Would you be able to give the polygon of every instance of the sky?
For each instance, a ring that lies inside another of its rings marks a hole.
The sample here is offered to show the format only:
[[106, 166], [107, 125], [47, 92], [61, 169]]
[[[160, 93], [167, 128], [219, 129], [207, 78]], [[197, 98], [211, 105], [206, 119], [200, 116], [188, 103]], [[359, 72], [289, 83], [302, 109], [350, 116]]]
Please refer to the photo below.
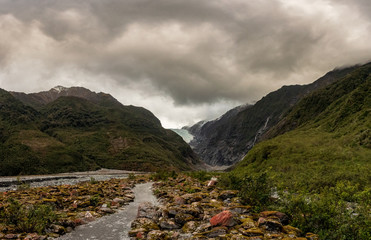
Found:
[[164, 127], [175, 128], [218, 117], [229, 109], [238, 105], [255, 102], [268, 93], [285, 85], [310, 83], [334, 68], [368, 62], [371, 58], [371, 0], [182, 0], [65, 0], [61, 1], [43, 0], [0, 0], [0, 88], [10, 91], [35, 92], [44, 91], [59, 85], [67, 87], [81, 86], [97, 92], [109, 93], [125, 105], [143, 106], [153, 112], [161, 121]]

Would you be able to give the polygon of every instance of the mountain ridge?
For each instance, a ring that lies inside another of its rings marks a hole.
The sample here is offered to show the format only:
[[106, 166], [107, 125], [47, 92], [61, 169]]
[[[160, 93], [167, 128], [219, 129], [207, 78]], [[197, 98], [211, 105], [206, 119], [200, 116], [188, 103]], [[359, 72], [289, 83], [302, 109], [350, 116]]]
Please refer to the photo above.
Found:
[[[131, 170], [153, 171], [166, 169], [171, 170], [190, 170], [201, 164], [189, 146], [183, 141], [181, 137], [169, 130], [162, 128], [161, 123], [151, 112], [141, 107], [127, 106], [121, 104], [109, 94], [101, 93], [95, 93], [87, 89], [79, 87], [65, 88], [60, 88], [42, 92], [29, 94], [0, 91], [0, 140], [0, 155], [4, 156], [0, 161], [1, 166], [0, 175], [11, 175], [93, 170], [104, 167]], [[27, 160], [32, 162], [26, 164]]]
[[351, 67], [336, 69], [327, 73], [322, 77], [310, 84], [304, 85], [298, 85], [284, 86], [279, 89], [268, 94], [253, 105], [239, 111], [231, 111], [235, 113], [228, 116], [228, 121], [221, 122], [215, 121], [206, 122], [202, 124], [198, 123], [193, 126], [188, 128], [195, 137], [190, 144], [195, 152], [208, 164], [213, 165], [232, 165], [240, 161], [253, 146], [266, 137], [265, 133], [279, 122], [287, 113], [300, 99], [314, 91], [325, 87], [341, 78], [360, 66], [359, 64]]

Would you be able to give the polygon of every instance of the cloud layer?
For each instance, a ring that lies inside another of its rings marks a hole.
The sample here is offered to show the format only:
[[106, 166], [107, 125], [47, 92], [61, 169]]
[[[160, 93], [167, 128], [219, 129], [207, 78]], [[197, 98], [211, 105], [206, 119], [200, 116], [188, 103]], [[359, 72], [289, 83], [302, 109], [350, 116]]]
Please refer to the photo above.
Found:
[[125, 104], [141, 105], [153, 111], [162, 121], [165, 126], [188, 124], [201, 119], [215, 117], [235, 105], [258, 100], [265, 94], [283, 85], [310, 83], [333, 67], [371, 61], [371, 21], [369, 0], [340, 1], [330, 0], [266, 0], [261, 1], [227, 0], [204, 1], [196, 0], [113, 0], [59, 1], [37, 0], [0, 0], [0, 87], [10, 90], [31, 92], [45, 90], [56, 85], [84, 86], [96, 91], [109, 92]]

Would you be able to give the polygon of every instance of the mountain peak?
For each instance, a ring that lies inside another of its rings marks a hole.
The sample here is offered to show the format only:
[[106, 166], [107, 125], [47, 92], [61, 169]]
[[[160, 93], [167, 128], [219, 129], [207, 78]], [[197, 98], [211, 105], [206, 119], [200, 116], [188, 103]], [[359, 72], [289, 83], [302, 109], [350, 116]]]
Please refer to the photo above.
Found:
[[19, 92], [9, 92], [14, 96], [25, 104], [33, 107], [37, 109], [43, 106], [56, 100], [60, 97], [76, 97], [84, 99], [96, 103], [100, 103], [103, 101], [109, 101], [115, 104], [119, 102], [109, 94], [99, 93], [94, 92], [86, 88], [82, 87], [66, 87], [59, 85], [56, 86], [47, 91], [42, 91], [37, 93], [33, 93], [27, 94]]
[[69, 89], [67, 88], [59, 85], [55, 87], [49, 90], [51, 91], [55, 91], [59, 93], [63, 91], [65, 91]]

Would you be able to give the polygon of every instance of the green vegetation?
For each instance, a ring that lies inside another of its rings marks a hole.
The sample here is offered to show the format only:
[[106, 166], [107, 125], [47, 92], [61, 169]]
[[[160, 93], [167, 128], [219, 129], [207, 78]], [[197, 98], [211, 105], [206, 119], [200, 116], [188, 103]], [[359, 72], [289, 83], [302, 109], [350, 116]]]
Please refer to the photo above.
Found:
[[172, 170], [190, 170], [198, 160], [191, 149], [176, 133], [162, 128], [158, 119], [151, 113], [143, 108], [131, 106], [123, 106], [111, 97], [104, 96], [98, 94], [93, 101], [75, 97], [61, 97], [47, 105], [41, 106], [36, 110], [24, 104], [5, 91], [0, 89], [0, 157], [0, 175], [37, 174], [77, 171], [95, 170], [101, 168], [111, 168], [131, 170], [154, 171], [161, 169]]
[[169, 171], [161, 170], [151, 175], [151, 179], [155, 181], [159, 181], [159, 180], [163, 181], [167, 181], [169, 178], [174, 179], [178, 176], [178, 173], [174, 171]]
[[[370, 173], [371, 165], [371, 120], [370, 116], [371, 106], [371, 64], [367, 64], [355, 70], [339, 81], [322, 90], [317, 91], [300, 101], [277, 126], [273, 131], [275, 137], [256, 145], [236, 167], [229, 174], [225, 175], [222, 183], [228, 187], [243, 189], [243, 197], [247, 202], [260, 204], [259, 208], [268, 209], [275, 209], [279, 208], [290, 215], [297, 227], [305, 231], [311, 231], [320, 234], [321, 239], [371, 239], [371, 217], [370, 209], [371, 189], [371, 177]], [[277, 189], [278, 199], [267, 198], [265, 182], [269, 182], [273, 188]], [[261, 179], [264, 174], [266, 172], [266, 179]]]
[[6, 220], [6, 223], [15, 226], [16, 230], [23, 232], [36, 232], [40, 234], [45, 233], [45, 228], [51, 224], [56, 219], [56, 215], [50, 205], [39, 204], [37, 205], [24, 205], [13, 199], [9, 199], [9, 204], [2, 213], [0, 217]]
[[185, 174], [193, 178], [197, 179], [202, 182], [209, 180], [213, 177], [221, 174], [214, 173], [216, 172], [199, 171], [194, 171], [190, 172], [185, 172]]

